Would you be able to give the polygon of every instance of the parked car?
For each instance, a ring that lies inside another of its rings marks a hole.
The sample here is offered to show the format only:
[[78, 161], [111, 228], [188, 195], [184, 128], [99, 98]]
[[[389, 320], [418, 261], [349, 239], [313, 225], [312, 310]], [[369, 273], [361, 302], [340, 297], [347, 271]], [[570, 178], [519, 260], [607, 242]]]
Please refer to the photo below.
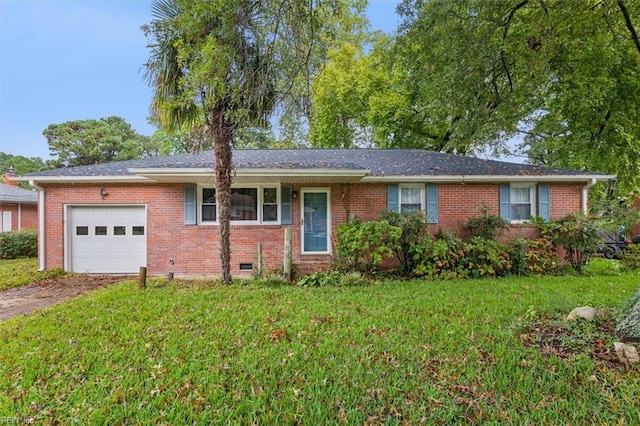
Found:
[[601, 238], [601, 243], [596, 250], [608, 259], [612, 259], [616, 257], [632, 243], [632, 241], [627, 239], [623, 227], [619, 230], [614, 231], [604, 230], [600, 230], [599, 234]]

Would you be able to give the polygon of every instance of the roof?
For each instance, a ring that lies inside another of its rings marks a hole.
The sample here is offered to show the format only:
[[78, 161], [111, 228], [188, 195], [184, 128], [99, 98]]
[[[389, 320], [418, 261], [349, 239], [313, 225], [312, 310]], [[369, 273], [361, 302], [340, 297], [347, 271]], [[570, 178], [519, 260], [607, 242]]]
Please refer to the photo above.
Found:
[[[236, 182], [255, 180], [260, 178], [261, 182], [276, 181], [303, 182], [339, 182], [412, 180], [435, 181], [478, 181], [506, 179], [514, 180], [583, 181], [612, 179], [611, 175], [581, 171], [551, 168], [420, 150], [348, 149], [303, 149], [277, 150], [234, 150], [233, 155]], [[204, 151], [199, 153], [147, 158], [43, 171], [28, 174], [15, 180], [41, 182], [80, 181], [84, 182], [97, 181], [195, 182], [212, 176], [214, 155], [213, 151]]]
[[10, 203], [33, 204], [37, 204], [37, 192], [3, 184], [0, 184], [0, 203]]

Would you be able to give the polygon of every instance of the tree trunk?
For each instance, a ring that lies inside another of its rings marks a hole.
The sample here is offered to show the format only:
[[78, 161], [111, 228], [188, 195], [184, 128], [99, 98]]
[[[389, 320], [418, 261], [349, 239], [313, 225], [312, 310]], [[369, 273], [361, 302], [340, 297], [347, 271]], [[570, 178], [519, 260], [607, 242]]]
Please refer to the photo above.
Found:
[[219, 225], [220, 243], [221, 278], [222, 284], [231, 284], [231, 270], [230, 257], [231, 253], [230, 244], [230, 215], [231, 193], [232, 171], [232, 151], [231, 146], [233, 139], [234, 127], [225, 117], [226, 109], [223, 104], [213, 110], [210, 117], [210, 126], [214, 141], [216, 190], [217, 206], [218, 210], [217, 215]]
[[640, 342], [640, 287], [635, 295], [633, 304], [622, 321], [615, 327], [615, 334], [622, 339], [626, 341]]

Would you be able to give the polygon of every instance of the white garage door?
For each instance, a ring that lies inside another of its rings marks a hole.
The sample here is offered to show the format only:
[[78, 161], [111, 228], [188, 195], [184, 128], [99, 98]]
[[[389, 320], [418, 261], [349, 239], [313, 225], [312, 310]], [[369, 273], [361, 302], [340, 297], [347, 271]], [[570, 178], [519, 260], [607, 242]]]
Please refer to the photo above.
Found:
[[69, 268], [70, 272], [91, 273], [133, 273], [138, 272], [141, 266], [146, 266], [146, 215], [144, 206], [74, 206], [69, 208], [68, 216], [69, 248], [67, 252], [70, 261]]

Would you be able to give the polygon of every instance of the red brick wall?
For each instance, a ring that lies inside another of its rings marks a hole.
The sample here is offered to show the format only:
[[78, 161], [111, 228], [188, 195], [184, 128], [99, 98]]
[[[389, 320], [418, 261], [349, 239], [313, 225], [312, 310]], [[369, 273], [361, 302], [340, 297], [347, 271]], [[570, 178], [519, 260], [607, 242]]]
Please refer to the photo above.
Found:
[[[147, 266], [149, 275], [161, 275], [172, 271], [176, 275], [206, 276], [220, 273], [219, 258], [218, 227], [209, 225], [184, 225], [184, 186], [180, 184], [148, 185], [142, 184], [130, 185], [80, 185], [51, 186], [45, 189], [46, 222], [46, 268], [64, 268], [64, 204], [103, 205], [118, 204], [145, 205], [147, 209]], [[481, 206], [485, 205], [491, 214], [498, 214], [498, 186], [490, 184], [439, 184], [439, 224], [430, 226], [433, 232], [446, 229], [458, 230], [465, 220], [480, 213]], [[251, 272], [239, 272], [239, 263], [252, 263], [257, 267], [257, 244], [262, 244], [264, 271], [280, 271], [283, 261], [284, 226], [272, 225], [232, 225], [231, 230], [231, 263], [233, 275], [247, 275]], [[318, 185], [330, 189], [332, 238], [337, 227], [347, 219], [347, 214], [362, 220], [376, 220], [386, 210], [387, 200], [386, 184], [369, 184], [347, 185]], [[328, 266], [331, 260], [328, 255], [302, 255], [300, 248], [300, 219], [301, 185], [295, 185], [298, 195], [293, 204], [293, 236], [293, 262], [297, 272], [306, 273]], [[581, 185], [577, 184], [551, 185], [552, 218], [559, 218], [570, 212], [579, 211], [581, 207]], [[102, 200], [99, 193], [102, 186], [108, 189], [109, 195]], [[513, 228], [528, 233], [530, 228], [517, 226]]]
[[38, 226], [38, 222], [37, 205], [29, 204], [21, 204], [19, 209], [17, 204], [0, 203], [0, 219], [2, 217], [1, 212], [7, 211], [11, 211], [12, 223], [11, 230], [28, 229], [36, 230]]

